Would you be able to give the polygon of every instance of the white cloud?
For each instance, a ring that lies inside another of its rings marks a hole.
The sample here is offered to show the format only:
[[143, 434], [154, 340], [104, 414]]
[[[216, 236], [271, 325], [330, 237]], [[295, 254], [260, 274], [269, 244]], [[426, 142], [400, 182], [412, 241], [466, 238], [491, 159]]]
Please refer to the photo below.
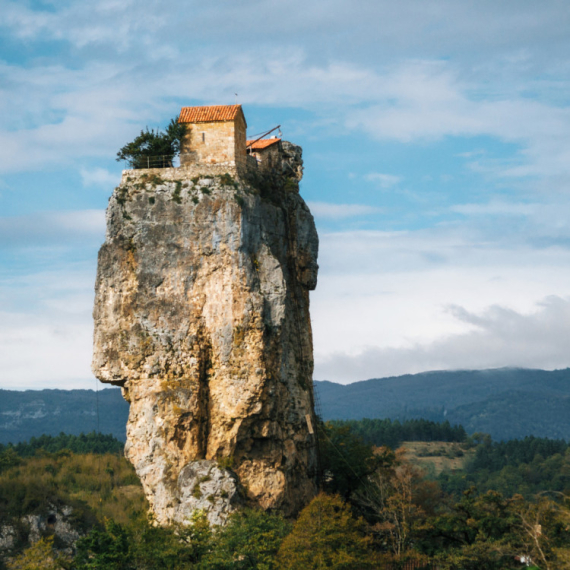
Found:
[[380, 187], [385, 188], [389, 188], [397, 184], [401, 181], [401, 177], [389, 174], [378, 173], [370, 173], [365, 176], [366, 180], [377, 183]]
[[57, 244], [68, 244], [76, 247], [79, 243], [100, 243], [104, 240], [105, 224], [105, 212], [101, 210], [83, 210], [79, 211], [59, 212], [44, 212], [25, 216], [11, 217], [0, 217], [0, 247], [27, 246], [42, 247]]
[[507, 367], [523, 367], [548, 369], [567, 368], [570, 364], [566, 340], [570, 337], [570, 299], [551, 296], [538, 303], [532, 312], [522, 313], [500, 306], [493, 306], [478, 314], [471, 313], [462, 307], [450, 307], [454, 317], [477, 327], [469, 332], [444, 336], [432, 342], [410, 343], [406, 346], [369, 348], [357, 354], [349, 354], [339, 351], [331, 354], [317, 364], [316, 377], [346, 383], [352, 381], [433, 370], [476, 369]]
[[488, 203], [480, 204], [460, 204], [452, 206], [449, 210], [466, 215], [476, 215], [480, 216], [495, 215], [520, 216], [528, 216], [536, 213], [538, 209], [542, 207], [541, 205], [528, 203], [514, 203], [495, 200]]
[[[560, 322], [555, 326], [556, 306], [550, 300], [541, 305], [541, 300], [553, 295], [566, 299], [570, 293], [570, 251], [567, 247], [567, 232], [547, 247], [533, 245], [541, 237], [542, 225], [531, 226], [527, 244], [500, 234], [492, 238], [472, 225], [450, 226], [412, 232], [389, 232], [361, 231], [320, 234], [319, 283], [310, 299], [315, 351], [315, 378], [347, 382], [397, 373], [415, 372], [435, 367], [460, 368], [515, 365], [522, 366], [570, 365], [570, 355], [559, 341], [541, 357], [538, 350], [528, 350], [514, 336], [509, 346], [508, 330], [516, 321], [515, 315], [530, 316], [548, 306], [549, 319], [542, 330], [537, 326], [528, 330], [528, 343], [536, 333], [536, 346], [543, 345], [542, 336], [548, 325], [564, 338], [566, 310], [559, 312]], [[503, 334], [504, 360], [497, 349], [488, 355], [474, 343], [470, 351], [469, 338], [488, 346], [476, 316]], [[449, 352], [447, 362], [443, 358], [449, 345], [457, 347], [456, 353]], [[498, 330], [502, 319], [506, 329]]]
[[119, 181], [119, 177], [115, 174], [104, 168], [95, 168], [93, 169], [81, 169], [80, 172], [84, 186], [105, 186], [107, 189], [115, 187]]
[[[54, 388], [68, 389], [75, 388], [93, 388], [95, 382], [89, 367], [92, 349], [92, 329], [89, 312], [79, 317], [65, 313], [60, 310], [54, 310], [44, 315], [19, 314], [0, 312], [0, 360], [2, 364], [2, 389], [31, 389]], [[64, 308], [66, 303], [61, 303]]]
[[516, 157], [518, 163], [488, 164], [487, 170], [504, 176], [515, 177], [534, 175], [550, 176], [561, 174], [570, 175], [570, 107], [550, 104], [544, 101], [534, 100], [517, 93], [504, 93], [502, 97], [482, 91], [474, 84], [466, 83], [453, 66], [443, 62], [418, 61], [406, 63], [395, 68], [385, 79], [386, 87], [377, 92], [378, 102], [367, 108], [349, 111], [347, 123], [350, 128], [364, 130], [377, 139], [391, 139], [403, 142], [420, 141], [435, 141], [448, 136], [470, 137], [483, 136], [495, 137], [503, 141], [520, 145], [522, 149]]
[[336, 204], [324, 202], [308, 202], [308, 205], [311, 211], [316, 218], [331, 219], [335, 220], [356, 217], [366, 215], [381, 213], [383, 209], [371, 206], [358, 204]]
[[2, 365], [1, 384], [4, 389], [77, 388], [94, 388], [94, 381], [90, 368], [92, 345], [92, 326], [93, 286], [95, 275], [93, 263], [74, 263], [64, 258], [54, 263], [52, 269], [24, 274], [3, 275], [0, 281], [0, 297], [2, 309], [0, 313], [0, 361]]

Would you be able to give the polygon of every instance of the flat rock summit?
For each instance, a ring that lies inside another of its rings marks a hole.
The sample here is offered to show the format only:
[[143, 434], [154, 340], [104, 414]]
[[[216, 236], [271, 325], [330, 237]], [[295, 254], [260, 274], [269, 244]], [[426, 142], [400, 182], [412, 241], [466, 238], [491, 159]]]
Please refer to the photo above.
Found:
[[228, 514], [242, 503], [294, 515], [316, 494], [317, 459], [312, 379], [313, 355], [308, 292], [316, 287], [318, 239], [312, 215], [299, 193], [302, 164], [300, 147], [278, 139], [278, 153], [274, 153], [270, 168], [243, 168], [231, 163], [192, 163], [176, 168], [126, 170], [108, 205], [106, 240], [99, 253], [94, 314], [95, 325], [93, 371], [102, 382], [119, 385], [130, 406], [127, 428], [126, 456], [135, 465], [157, 523], [187, 522], [197, 508], [206, 511], [211, 524], [224, 524]]

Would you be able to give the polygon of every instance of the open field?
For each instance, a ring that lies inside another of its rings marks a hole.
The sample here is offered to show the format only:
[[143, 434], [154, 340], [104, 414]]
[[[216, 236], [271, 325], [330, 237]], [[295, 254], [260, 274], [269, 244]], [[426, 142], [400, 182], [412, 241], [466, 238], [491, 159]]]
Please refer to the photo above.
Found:
[[403, 442], [400, 449], [404, 449], [406, 459], [415, 465], [425, 470], [428, 475], [438, 475], [443, 471], [450, 471], [463, 469], [466, 464], [473, 456], [475, 452], [475, 448], [467, 449], [464, 444], [455, 442]]

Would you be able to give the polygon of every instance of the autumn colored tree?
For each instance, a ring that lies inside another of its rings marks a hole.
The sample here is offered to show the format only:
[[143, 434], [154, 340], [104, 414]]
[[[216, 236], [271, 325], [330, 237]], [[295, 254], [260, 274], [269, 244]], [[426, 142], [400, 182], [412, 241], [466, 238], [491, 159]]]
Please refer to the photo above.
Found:
[[367, 477], [366, 484], [360, 485], [352, 500], [366, 513], [366, 517], [373, 525], [373, 529], [380, 543], [385, 545], [398, 559], [411, 548], [414, 536], [414, 530], [426, 519], [426, 513], [418, 499], [422, 495], [425, 501], [430, 491], [438, 493], [431, 484], [425, 481], [423, 472], [405, 460], [404, 451], [393, 452], [387, 448], [379, 448], [376, 452], [379, 459], [379, 466], [374, 473]]
[[371, 538], [365, 534], [365, 522], [352, 516], [349, 506], [337, 495], [333, 496], [321, 493], [302, 511], [290, 534], [285, 538], [278, 555], [279, 568], [285, 570], [318, 570], [323, 569], [346, 570], [361, 570], [375, 568], [374, 555], [371, 549]]

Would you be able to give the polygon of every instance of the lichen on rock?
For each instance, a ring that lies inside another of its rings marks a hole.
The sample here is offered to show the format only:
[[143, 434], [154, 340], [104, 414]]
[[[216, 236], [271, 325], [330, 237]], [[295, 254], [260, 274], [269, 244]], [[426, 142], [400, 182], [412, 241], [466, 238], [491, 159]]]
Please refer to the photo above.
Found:
[[222, 524], [235, 505], [247, 503], [293, 515], [316, 494], [316, 442], [311, 425], [315, 425], [312, 385], [313, 359], [308, 292], [316, 287], [318, 239], [312, 215], [297, 190], [302, 171], [301, 148], [284, 142], [281, 168], [265, 174], [220, 172], [207, 166], [124, 172], [120, 186], [113, 192], [107, 212], [107, 235], [99, 254], [94, 315], [95, 325], [93, 371], [101, 381], [120, 385], [130, 406], [126, 451], [138, 474], [158, 523], [187, 522], [194, 509], [204, 510], [213, 524]]

